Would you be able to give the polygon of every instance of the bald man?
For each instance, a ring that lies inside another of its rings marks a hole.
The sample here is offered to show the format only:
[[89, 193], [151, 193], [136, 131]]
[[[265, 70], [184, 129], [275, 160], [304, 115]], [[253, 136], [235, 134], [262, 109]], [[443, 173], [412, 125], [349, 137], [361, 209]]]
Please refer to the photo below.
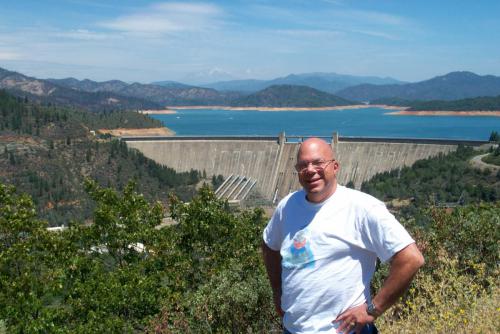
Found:
[[[409, 234], [386, 208], [384, 204], [370, 195], [339, 185], [336, 176], [340, 168], [329, 143], [317, 138], [310, 138], [301, 144], [297, 157], [296, 168], [302, 189], [287, 196], [278, 205], [263, 234], [263, 257], [273, 292], [276, 311], [283, 317], [284, 333], [354, 333], [359, 334], [378, 333], [372, 322], [399, 299], [407, 288], [416, 272], [424, 263], [424, 259]], [[390, 272], [383, 286], [373, 298], [370, 293], [370, 282], [374, 272], [377, 258], [390, 262]]]

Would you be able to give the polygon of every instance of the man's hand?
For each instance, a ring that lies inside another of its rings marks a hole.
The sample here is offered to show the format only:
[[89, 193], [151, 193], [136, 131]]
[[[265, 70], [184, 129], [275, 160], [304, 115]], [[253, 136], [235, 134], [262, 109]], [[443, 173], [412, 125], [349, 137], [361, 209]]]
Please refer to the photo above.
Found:
[[339, 322], [341, 323], [337, 330], [338, 333], [350, 333], [355, 332], [356, 334], [360, 334], [364, 326], [369, 323], [374, 323], [375, 317], [367, 313], [367, 303], [351, 308], [347, 310], [341, 314], [333, 321], [334, 323]]
[[[412, 279], [418, 270], [425, 262], [423, 257], [415, 244], [413, 243], [404, 248], [395, 254], [391, 260], [390, 272], [378, 294], [374, 297], [372, 301], [378, 308], [380, 314], [386, 310], [395, 303], [408, 287]], [[367, 313], [367, 305], [366, 303], [347, 310], [338, 316], [333, 322], [342, 322], [337, 330], [339, 332], [351, 333], [355, 331], [356, 334], [359, 334], [365, 325], [374, 321], [375, 317]]]

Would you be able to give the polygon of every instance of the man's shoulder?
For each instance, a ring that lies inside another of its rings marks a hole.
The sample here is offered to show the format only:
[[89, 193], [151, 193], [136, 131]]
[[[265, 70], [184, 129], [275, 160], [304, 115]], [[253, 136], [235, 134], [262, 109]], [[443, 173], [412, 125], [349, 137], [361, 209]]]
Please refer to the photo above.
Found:
[[342, 194], [342, 198], [347, 201], [351, 204], [359, 207], [363, 207], [367, 208], [376, 205], [383, 205], [385, 204], [375, 197], [362, 191], [350, 188], [343, 186], [339, 186], [339, 190], [340, 190]]
[[302, 189], [290, 193], [282, 199], [280, 201], [277, 206], [277, 208], [282, 208], [286, 206], [289, 204], [293, 205], [294, 204], [298, 204], [301, 200], [305, 198], [305, 193], [303, 189]]
[[304, 190], [302, 189], [298, 190], [297, 190], [290, 193], [281, 199], [278, 204], [279, 205], [285, 204], [291, 201], [294, 201], [298, 199], [302, 196], [305, 196]]

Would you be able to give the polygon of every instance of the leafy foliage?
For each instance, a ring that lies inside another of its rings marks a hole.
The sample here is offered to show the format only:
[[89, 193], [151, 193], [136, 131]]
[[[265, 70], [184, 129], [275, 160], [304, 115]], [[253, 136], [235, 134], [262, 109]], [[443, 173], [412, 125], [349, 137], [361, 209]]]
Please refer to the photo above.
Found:
[[266, 332], [272, 325], [273, 314], [270, 291], [258, 251], [264, 219], [260, 210], [232, 213], [225, 202], [217, 199], [208, 187], [203, 187], [190, 204], [185, 204], [172, 197], [171, 211], [178, 224], [158, 229], [164, 214], [161, 204], [149, 204], [143, 196], [136, 193], [133, 184], [128, 184], [120, 195], [110, 188], [102, 188], [94, 181], [86, 181], [86, 190], [96, 203], [92, 224], [72, 224], [65, 230], [56, 233], [45, 230], [46, 224], [36, 218], [33, 202], [25, 195], [17, 196], [12, 187], [0, 185], [0, 222], [2, 241], [0, 261], [0, 316], [9, 332], [53, 332], [66, 333], [155, 331], [161, 333], [243, 331], [248, 328]]
[[470, 264], [485, 263], [486, 274], [491, 274], [497, 271], [500, 259], [500, 246], [499, 242], [500, 238], [500, 203], [490, 204], [482, 203], [478, 205], [462, 208], [458, 208], [449, 214], [443, 210], [437, 210], [435, 209], [430, 212], [432, 218], [432, 222], [428, 228], [429, 232], [425, 234], [428, 243], [436, 246], [440, 243], [440, 247], [430, 247], [427, 251], [431, 258], [439, 257], [437, 253], [442, 248], [447, 254], [452, 254], [458, 261], [458, 266], [464, 270], [469, 270], [474, 271]]
[[[232, 259], [227, 268], [216, 274], [207, 282], [194, 291], [188, 294], [186, 300], [186, 308], [188, 312], [186, 321], [191, 331], [199, 333], [211, 332], [224, 333], [242, 333], [247, 332], [251, 329], [257, 332], [271, 328], [274, 310], [269, 303], [271, 296], [268, 286], [267, 278], [261, 265], [257, 267], [257, 272], [250, 270], [239, 259]], [[277, 321], [274, 326], [280, 326]]]
[[[500, 202], [487, 204], [473, 205], [455, 209], [450, 213], [443, 209], [430, 209], [425, 212], [431, 218], [429, 224], [423, 227], [412, 220], [406, 222], [424, 254], [426, 265], [418, 274], [402, 303], [385, 314], [378, 322], [381, 331], [390, 332], [419, 333], [423, 331], [435, 333], [461, 332], [466, 333], [472, 332], [493, 333], [497, 331], [499, 324], [498, 319], [500, 246], [498, 242], [500, 235]], [[378, 275], [375, 284], [380, 286], [382, 279]]]
[[[6, 332], [27, 332], [81, 333], [96, 332], [201, 333], [209, 332], [226, 333], [279, 331], [280, 323], [274, 314], [271, 293], [258, 250], [265, 220], [260, 210], [233, 212], [205, 186], [188, 205], [172, 197], [170, 210], [176, 221], [175, 225], [158, 229], [164, 213], [159, 203], [149, 204], [143, 196], [136, 193], [133, 184], [128, 184], [121, 195], [108, 188], [100, 188], [95, 181], [86, 181], [86, 190], [96, 203], [93, 222], [89, 225], [73, 224], [66, 230], [56, 233], [46, 231], [46, 223], [37, 219], [32, 201], [25, 195], [17, 195], [12, 187], [0, 185], [0, 233], [2, 243], [0, 261], [0, 317]], [[478, 318], [478, 311], [495, 315], [495, 303], [487, 300], [498, 300], [500, 204], [483, 204], [454, 209], [451, 213], [443, 209], [429, 209], [422, 214], [429, 216], [429, 222], [424, 227], [413, 219], [403, 221], [416, 239], [428, 263], [419, 274], [401, 304], [385, 314], [377, 323], [386, 332], [411, 332], [416, 328], [427, 328], [431, 332], [459, 331], [461, 326], [474, 329], [478, 325], [485, 333], [496, 327], [495, 322]], [[373, 282], [376, 289], [380, 286], [388, 267], [381, 267]]]
[[0, 185], [0, 207], [3, 245], [0, 267], [1, 278], [0, 317], [4, 319], [11, 332], [65, 332], [77, 333], [100, 332], [131, 332], [144, 327], [150, 316], [159, 312], [166, 291], [162, 283], [164, 274], [154, 250], [158, 248], [161, 238], [154, 228], [162, 222], [163, 210], [159, 204], [151, 205], [140, 195], [133, 192], [133, 185], [128, 185], [121, 196], [110, 189], [102, 189], [94, 182], [89, 181], [86, 186], [89, 193], [97, 203], [94, 222], [90, 226], [75, 224], [64, 231], [53, 233], [46, 231], [44, 223], [35, 218], [32, 202], [25, 196], [16, 196], [11, 188]]
[[5, 319], [6, 325], [14, 332], [39, 332], [50, 331], [58, 317], [57, 312], [47, 306], [57, 301], [54, 295], [60, 287], [61, 276], [59, 271], [54, 270], [57, 259], [56, 255], [60, 242], [54, 239], [45, 229], [46, 224], [37, 219], [31, 199], [27, 195], [16, 196], [14, 188], [0, 184], [0, 229], [1, 245], [0, 268], [0, 318]]
[[261, 231], [265, 222], [262, 211], [258, 209], [239, 213], [232, 213], [226, 202], [218, 200], [208, 187], [203, 187], [198, 194], [188, 205], [172, 199], [170, 208], [172, 217], [180, 223], [171, 229], [175, 232], [177, 248], [182, 255], [177, 264], [177, 270], [182, 278], [182, 283], [179, 287], [183, 298], [172, 300], [164, 309], [161, 314], [151, 325], [151, 331], [158, 333], [213, 332], [223, 333], [230, 332], [243, 332], [250, 328], [257, 332], [268, 332], [273, 324], [274, 315], [271, 300], [271, 293], [258, 250], [261, 242]]

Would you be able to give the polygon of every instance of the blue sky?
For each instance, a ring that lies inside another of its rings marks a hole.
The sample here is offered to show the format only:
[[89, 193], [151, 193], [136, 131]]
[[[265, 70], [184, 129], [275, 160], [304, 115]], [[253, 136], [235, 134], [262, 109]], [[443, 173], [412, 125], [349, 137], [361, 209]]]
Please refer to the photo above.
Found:
[[79, 79], [87, 78], [100, 81], [114, 79], [143, 82], [163, 80], [198, 81], [237, 78], [268, 79], [293, 73], [320, 72], [334, 72], [343, 74], [387, 76], [406, 81], [419, 81], [458, 70], [466, 70], [481, 74], [500, 75], [500, 1], [441, 0], [437, 1], [362, 0], [214, 1], [178, 1], [74, 0], [60, 1], [0, 0], [0, 67], [41, 78], [75, 77]]

